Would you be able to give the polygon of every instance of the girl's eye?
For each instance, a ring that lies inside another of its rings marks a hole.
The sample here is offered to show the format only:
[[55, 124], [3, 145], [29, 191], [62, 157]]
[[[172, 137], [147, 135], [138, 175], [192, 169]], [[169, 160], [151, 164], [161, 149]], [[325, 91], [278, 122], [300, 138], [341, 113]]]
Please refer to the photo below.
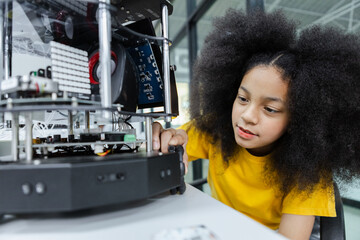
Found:
[[249, 101], [244, 97], [240, 96], [238, 96], [238, 97], [240, 101], [241, 102], [245, 103]]
[[270, 113], [278, 113], [279, 111], [269, 107], [264, 107], [265, 110]]

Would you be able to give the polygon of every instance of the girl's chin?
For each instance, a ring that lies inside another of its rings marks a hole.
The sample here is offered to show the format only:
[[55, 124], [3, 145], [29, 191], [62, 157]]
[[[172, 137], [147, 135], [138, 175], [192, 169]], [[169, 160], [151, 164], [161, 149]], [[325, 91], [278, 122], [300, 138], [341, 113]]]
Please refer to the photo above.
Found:
[[245, 142], [241, 140], [237, 139], [236, 140], [237, 145], [243, 148], [247, 148], [246, 149], [250, 148], [250, 149], [254, 147], [252, 145]]

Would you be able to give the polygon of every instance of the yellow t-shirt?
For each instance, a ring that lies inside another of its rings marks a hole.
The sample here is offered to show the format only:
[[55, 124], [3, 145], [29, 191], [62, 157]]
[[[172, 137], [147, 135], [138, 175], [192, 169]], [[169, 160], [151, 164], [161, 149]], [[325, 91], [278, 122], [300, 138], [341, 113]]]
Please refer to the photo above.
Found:
[[275, 188], [266, 184], [263, 173], [265, 163], [269, 156], [257, 157], [250, 154], [246, 149], [242, 148], [237, 155], [229, 161], [229, 165], [225, 164], [222, 157], [220, 148], [210, 142], [211, 138], [193, 127], [188, 130], [189, 124], [184, 124], [181, 128], [188, 131], [188, 141], [186, 149], [190, 162], [200, 158], [209, 159], [208, 180], [211, 189], [211, 193], [214, 198], [265, 225], [272, 229], [278, 229], [280, 222], [283, 213], [302, 215], [329, 216], [336, 217], [335, 204], [332, 189], [328, 190], [317, 189], [309, 196], [305, 195], [299, 196], [291, 191], [282, 201], [282, 197]]

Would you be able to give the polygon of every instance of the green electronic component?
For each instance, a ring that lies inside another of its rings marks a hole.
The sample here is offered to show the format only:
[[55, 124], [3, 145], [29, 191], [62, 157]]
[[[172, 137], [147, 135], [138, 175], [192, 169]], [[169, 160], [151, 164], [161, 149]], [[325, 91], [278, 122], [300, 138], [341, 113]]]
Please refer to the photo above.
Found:
[[132, 142], [136, 141], [136, 138], [134, 134], [126, 134], [124, 137], [124, 142]]

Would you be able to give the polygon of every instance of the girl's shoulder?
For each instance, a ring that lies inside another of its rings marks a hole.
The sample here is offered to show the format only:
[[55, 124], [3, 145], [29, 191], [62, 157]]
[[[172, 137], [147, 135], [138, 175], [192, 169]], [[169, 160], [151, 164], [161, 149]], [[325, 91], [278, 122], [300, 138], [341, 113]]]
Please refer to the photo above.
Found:
[[201, 141], [207, 144], [214, 144], [214, 143], [211, 136], [209, 134], [204, 131], [203, 131], [196, 127], [195, 122], [192, 120], [180, 126], [178, 129], [182, 129], [185, 130], [188, 136], [189, 141], [196, 142]]
[[211, 136], [203, 131], [200, 130], [195, 126], [193, 121], [191, 121], [179, 127], [179, 129], [182, 129], [186, 131], [188, 138], [188, 140], [186, 146], [186, 151], [188, 155], [189, 159], [189, 161], [192, 161], [200, 158], [205, 159], [209, 159], [210, 154], [216, 146], [213, 142]]

